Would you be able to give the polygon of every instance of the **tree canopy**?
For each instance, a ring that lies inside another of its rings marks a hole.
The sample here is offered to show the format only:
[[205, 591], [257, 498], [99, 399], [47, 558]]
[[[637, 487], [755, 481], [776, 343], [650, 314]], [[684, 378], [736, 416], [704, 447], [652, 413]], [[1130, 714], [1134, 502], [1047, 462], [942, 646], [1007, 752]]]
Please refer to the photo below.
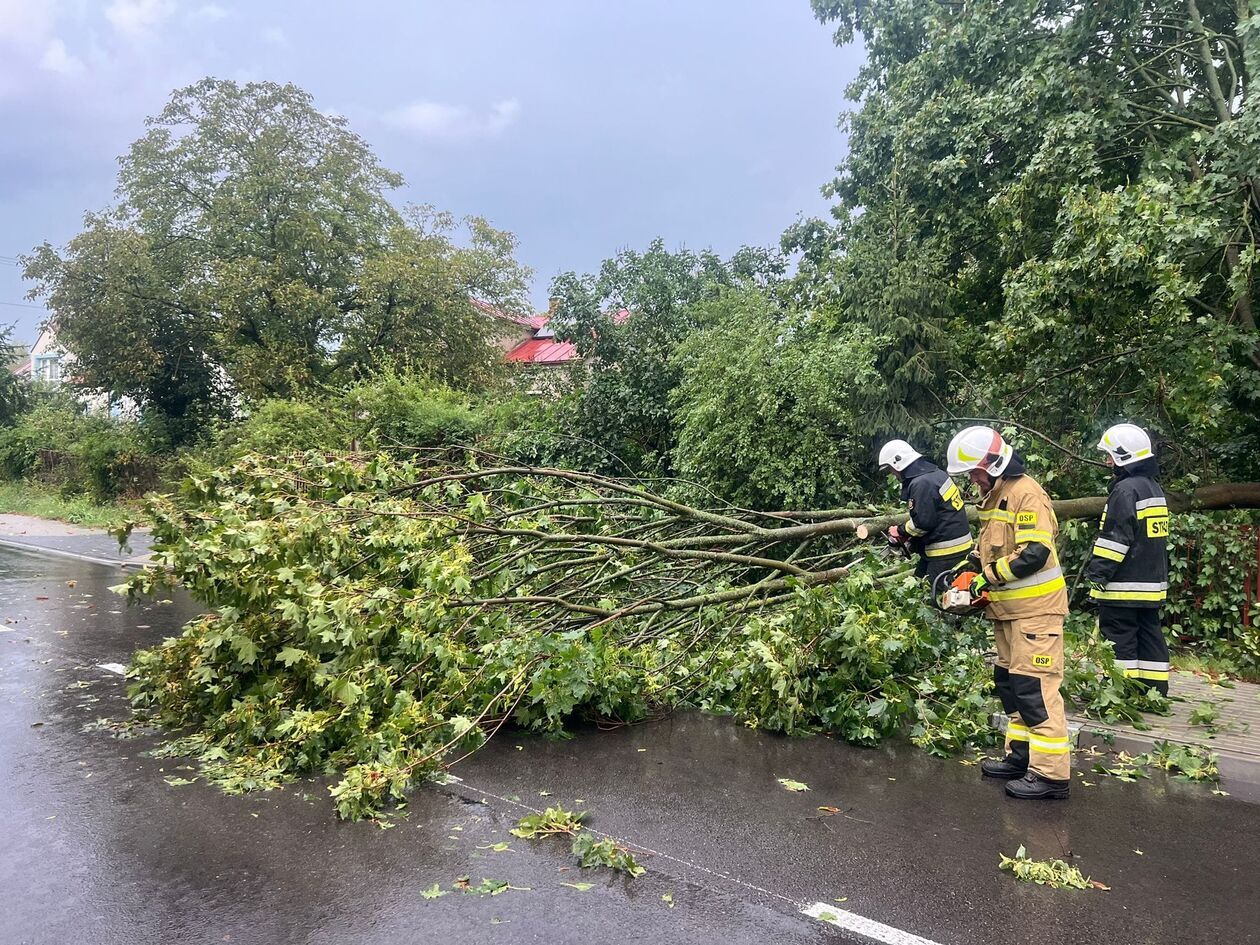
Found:
[[116, 207], [87, 216], [85, 229], [61, 252], [46, 244], [26, 259], [26, 275], [37, 283], [32, 295], [48, 299], [58, 337], [77, 356], [83, 384], [134, 397], [145, 406], [186, 425], [222, 409], [227, 400], [291, 395], [314, 385], [344, 382], [390, 360], [402, 360], [455, 384], [477, 384], [496, 361], [489, 345], [497, 328], [472, 304], [474, 299], [511, 306], [523, 298], [527, 273], [514, 261], [515, 239], [478, 218], [466, 221], [467, 240], [455, 242], [458, 220], [423, 207], [400, 213], [387, 198], [403, 178], [380, 165], [367, 143], [349, 129], [344, 118], [319, 111], [309, 94], [294, 86], [206, 79], [176, 93], [120, 162]]
[[1249, 89], [1260, 55], [1260, 15], [1249, 12], [1246, 0], [1024, 0], [959, 4], [942, 0], [812, 0], [817, 16], [836, 25], [838, 42], [862, 36], [869, 59], [849, 92], [859, 105], [846, 119], [851, 149], [833, 185], [837, 220], [825, 233], [815, 223], [789, 232], [788, 245], [805, 251], [801, 275], [809, 295], [837, 321], [870, 324], [886, 339], [877, 359], [895, 397], [870, 412], [883, 432], [904, 434], [948, 413], [1006, 416], [1082, 439], [1121, 417], [1152, 426], [1171, 447], [1169, 455], [1183, 471], [1225, 466], [1235, 473], [1252, 474], [1260, 425], [1260, 336], [1256, 327], [1256, 215], [1260, 208], [1260, 124]]
[[583, 360], [582, 388], [571, 398], [563, 417], [565, 429], [587, 445], [574, 448], [579, 461], [598, 469], [621, 473], [628, 471], [669, 474], [676, 433], [669, 399], [680, 381], [680, 368], [672, 359], [680, 344], [699, 327], [697, 303], [717, 298], [723, 289], [739, 284], [764, 285], [777, 279], [783, 272], [783, 261], [776, 253], [744, 247], [727, 262], [710, 251], [670, 250], [657, 238], [642, 252], [627, 249], [604, 261], [598, 274], [563, 273], [553, 281], [554, 315], [552, 326], [558, 336], [572, 340]]

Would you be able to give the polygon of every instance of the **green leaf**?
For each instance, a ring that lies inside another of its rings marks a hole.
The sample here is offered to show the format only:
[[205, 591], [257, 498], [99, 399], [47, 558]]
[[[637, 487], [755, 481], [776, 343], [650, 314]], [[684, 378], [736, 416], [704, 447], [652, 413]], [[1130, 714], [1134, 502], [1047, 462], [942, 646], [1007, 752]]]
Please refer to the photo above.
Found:
[[285, 646], [277, 655], [276, 659], [288, 668], [307, 659], [310, 654], [303, 650], [290, 646]]
[[253, 640], [245, 636], [239, 635], [232, 639], [232, 644], [241, 662], [247, 664], [251, 664], [256, 661], [258, 650], [256, 645]]

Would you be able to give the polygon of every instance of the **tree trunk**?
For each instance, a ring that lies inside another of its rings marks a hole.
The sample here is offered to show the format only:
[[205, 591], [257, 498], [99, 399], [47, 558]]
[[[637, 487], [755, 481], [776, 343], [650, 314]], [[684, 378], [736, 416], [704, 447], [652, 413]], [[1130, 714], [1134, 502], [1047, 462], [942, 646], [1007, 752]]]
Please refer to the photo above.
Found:
[[[1174, 512], [1183, 512], [1251, 508], [1260, 508], [1260, 482], [1247, 482], [1210, 485], [1199, 488], [1191, 493], [1169, 493], [1167, 497], [1170, 510]], [[1052, 504], [1059, 519], [1075, 519], [1100, 517], [1106, 502], [1106, 497], [1085, 497], [1057, 501]]]

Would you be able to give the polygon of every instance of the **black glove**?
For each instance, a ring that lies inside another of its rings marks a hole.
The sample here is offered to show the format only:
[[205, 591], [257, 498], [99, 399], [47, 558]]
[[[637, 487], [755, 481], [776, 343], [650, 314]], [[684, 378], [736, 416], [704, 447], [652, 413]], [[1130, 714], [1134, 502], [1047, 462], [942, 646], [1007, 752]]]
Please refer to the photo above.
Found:
[[1102, 589], [1103, 585], [1097, 582], [1088, 582], [1086, 586], [1086, 591], [1080, 609], [1086, 612], [1093, 613], [1097, 613], [1100, 602], [1093, 594], [1094, 591]]

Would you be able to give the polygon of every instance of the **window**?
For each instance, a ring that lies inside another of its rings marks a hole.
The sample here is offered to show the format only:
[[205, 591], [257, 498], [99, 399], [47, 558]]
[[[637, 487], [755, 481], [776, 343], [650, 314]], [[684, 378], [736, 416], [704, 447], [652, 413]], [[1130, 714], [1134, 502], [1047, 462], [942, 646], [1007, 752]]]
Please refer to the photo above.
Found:
[[34, 380], [52, 383], [58, 383], [62, 380], [61, 367], [61, 353], [43, 354], [34, 356], [32, 366], [32, 375]]

